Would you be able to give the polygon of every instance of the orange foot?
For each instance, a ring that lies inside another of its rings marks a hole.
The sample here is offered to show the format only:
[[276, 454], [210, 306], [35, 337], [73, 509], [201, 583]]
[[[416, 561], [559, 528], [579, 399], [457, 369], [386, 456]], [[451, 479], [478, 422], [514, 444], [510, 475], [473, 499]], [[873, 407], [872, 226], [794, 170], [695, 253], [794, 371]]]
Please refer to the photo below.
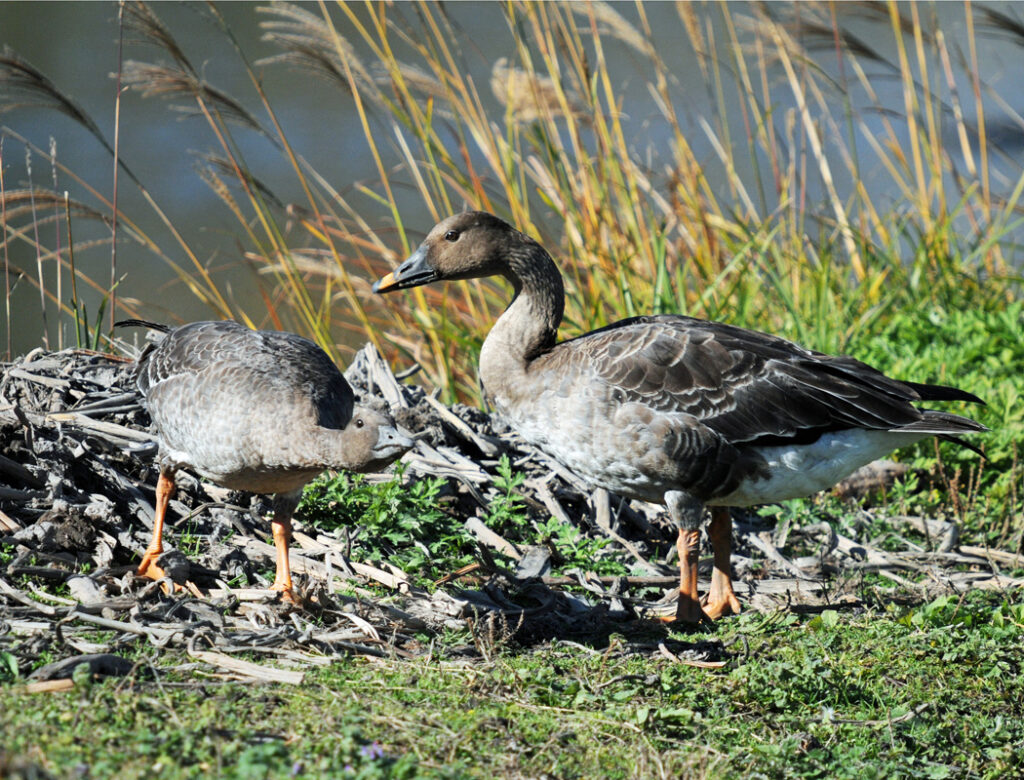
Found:
[[708, 617], [701, 608], [698, 590], [699, 530], [694, 528], [686, 529], [680, 527], [677, 546], [680, 568], [680, 584], [675, 623], [695, 625], [708, 621]]
[[656, 617], [658, 621], [674, 625], [696, 625], [712, 621], [712, 616], [702, 607], [700, 602], [691, 598], [686, 593], [680, 593], [675, 613], [671, 615], [660, 615]]
[[147, 549], [141, 562], [136, 571], [137, 576], [155, 580], [159, 580], [169, 576], [165, 570], [156, 563], [163, 551], [159, 550]]
[[731, 578], [722, 571], [717, 568], [713, 570], [710, 590], [703, 600], [704, 611], [710, 619], [714, 620], [726, 614], [739, 614], [741, 610], [741, 605], [733, 590]]
[[717, 599], [710, 595], [705, 600], [703, 608], [706, 615], [712, 620], [716, 620], [720, 617], [727, 614], [739, 614], [741, 611], [740, 603], [734, 593], [730, 590], [727, 594]]
[[[164, 580], [161, 584], [161, 590], [166, 594], [186, 590], [182, 586], [172, 580], [168, 572], [156, 563], [164, 550], [147, 549], [141, 562], [136, 571], [136, 575], [156, 581]], [[188, 585], [191, 592], [196, 593], [197, 587], [189, 581]]]
[[680, 624], [697, 625], [701, 623], [709, 622], [713, 617], [705, 610], [701, 608], [700, 602], [687, 596], [687, 594], [680, 593], [680, 596], [675, 617], [673, 622]]
[[296, 607], [302, 607], [303, 605], [301, 598], [296, 595], [292, 589], [273, 587], [270, 590], [282, 593], [281, 594], [281, 601], [292, 605]]
[[275, 582], [270, 589], [272, 591], [281, 592], [281, 601], [297, 607], [303, 607], [302, 599], [295, 593], [290, 580], [285, 582]]
[[135, 572], [138, 576], [148, 579], [158, 580], [163, 579], [164, 581], [160, 583], [160, 588], [164, 593], [169, 594], [184, 590], [178, 583], [174, 581], [163, 567], [157, 565], [157, 560], [160, 556], [160, 552], [152, 556], [150, 552], [146, 551], [145, 555]]

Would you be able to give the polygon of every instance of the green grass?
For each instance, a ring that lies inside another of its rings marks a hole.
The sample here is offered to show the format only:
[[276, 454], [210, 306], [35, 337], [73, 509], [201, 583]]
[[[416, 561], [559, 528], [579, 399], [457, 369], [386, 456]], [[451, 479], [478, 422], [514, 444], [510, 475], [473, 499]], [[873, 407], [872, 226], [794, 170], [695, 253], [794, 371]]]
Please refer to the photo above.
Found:
[[5, 736], [2, 750], [66, 777], [80, 764], [94, 777], [477, 777], [777, 777], [824, 778], [954, 777], [996, 778], [1014, 776], [1024, 765], [1024, 687], [1019, 646], [1024, 637], [1024, 605], [1019, 598], [974, 594], [962, 600], [943, 599], [910, 611], [826, 612], [819, 615], [746, 615], [720, 622], [715, 637], [730, 645], [728, 667], [712, 671], [673, 663], [654, 651], [659, 636], [651, 635], [645, 652], [627, 649], [621, 636], [596, 652], [557, 643], [531, 651], [502, 648], [491, 662], [467, 666], [430, 659], [408, 662], [345, 658], [309, 672], [302, 687], [240, 685], [173, 671], [175, 657], [141, 649], [138, 656], [152, 656], [161, 682], [142, 679], [82, 684], [71, 693], [32, 696], [9, 684], [0, 687], [0, 710]]
[[933, 475], [932, 488], [912, 495], [896, 511], [931, 516], [945, 513], [962, 520], [967, 536], [976, 543], [1016, 549], [1021, 545], [1024, 528], [1024, 479], [1018, 457], [1018, 443], [1024, 428], [1024, 406], [1021, 402], [1024, 389], [1024, 303], [1019, 301], [987, 308], [965, 295], [943, 308], [898, 312], [851, 346], [851, 353], [895, 376], [914, 380], [955, 385], [974, 393], [986, 401], [986, 407], [941, 404], [936, 405], [971, 416], [989, 426], [991, 432], [969, 438], [987, 454], [984, 461], [970, 451], [929, 440], [896, 455]]
[[[60, 777], [177, 778], [215, 776], [229, 778], [332, 777], [786, 778], [1011, 777], [1024, 769], [1024, 679], [1019, 648], [1024, 640], [1024, 593], [968, 593], [905, 608], [873, 596], [869, 574], [862, 590], [867, 609], [745, 614], [719, 621], [711, 633], [671, 634], [653, 624], [629, 626], [589, 649], [560, 641], [528, 648], [463, 631], [433, 636], [435, 652], [416, 660], [338, 658], [326, 667], [310, 667], [301, 687], [229, 683], [189, 666], [179, 650], [161, 651], [141, 644], [118, 651], [143, 664], [132, 679], [91, 682], [78, 676], [74, 692], [28, 695], [20, 687], [35, 667], [54, 659], [52, 650], [20, 669], [14, 652], [0, 651], [0, 766], [38, 766]], [[354, 557], [403, 563], [423, 584], [465, 562], [471, 550], [445, 500], [442, 480], [369, 484], [359, 476], [315, 482], [303, 501], [303, 521], [351, 528]], [[515, 492], [522, 480], [505, 461], [485, 516], [517, 543], [555, 543], [567, 566], [600, 564], [602, 540], [529, 514]], [[798, 526], [827, 519], [844, 532], [851, 508], [834, 498], [764, 508], [764, 515]], [[722, 669], [695, 668], [661, 657], [656, 645], [669, 639], [672, 650], [685, 658], [683, 643], [702, 643], [729, 663]], [[929, 498], [900, 487], [887, 496], [892, 512]], [[453, 663], [448, 652], [490, 641], [482, 660]], [[812, 551], [786, 547], [788, 556]]]

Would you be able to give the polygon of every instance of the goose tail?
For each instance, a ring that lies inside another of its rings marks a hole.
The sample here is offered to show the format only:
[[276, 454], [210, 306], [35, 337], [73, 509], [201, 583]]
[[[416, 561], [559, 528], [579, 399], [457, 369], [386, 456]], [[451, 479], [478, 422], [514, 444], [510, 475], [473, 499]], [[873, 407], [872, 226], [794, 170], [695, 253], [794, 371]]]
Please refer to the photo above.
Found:
[[[935, 435], [942, 440], [951, 442], [970, 450], [985, 458], [984, 451], [960, 437], [963, 434], [987, 432], [989, 427], [963, 416], [936, 410], [922, 410], [922, 419], [901, 427], [895, 430], [899, 432], [915, 432]], [[943, 398], [933, 400], [953, 400]], [[954, 388], [942, 388], [944, 389], [955, 390]]]

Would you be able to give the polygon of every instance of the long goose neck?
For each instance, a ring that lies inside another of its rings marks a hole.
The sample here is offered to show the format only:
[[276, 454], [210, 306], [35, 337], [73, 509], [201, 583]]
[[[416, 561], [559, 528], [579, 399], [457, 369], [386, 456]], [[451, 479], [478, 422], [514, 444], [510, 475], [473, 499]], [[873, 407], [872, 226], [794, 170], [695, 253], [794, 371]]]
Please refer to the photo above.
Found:
[[490, 331], [481, 353], [481, 374], [486, 385], [493, 382], [494, 378], [504, 372], [525, 370], [531, 361], [555, 345], [557, 330], [563, 316], [564, 304], [564, 289], [561, 275], [551, 257], [539, 244], [524, 236], [522, 243], [512, 248], [505, 257], [507, 265], [503, 275], [513, 284], [516, 295]]
[[529, 240], [520, 251], [510, 254], [508, 277], [514, 286], [515, 296], [493, 329], [507, 332], [509, 342], [519, 346], [522, 357], [527, 362], [550, 349], [556, 342], [558, 328], [563, 317], [565, 297], [561, 274], [549, 254], [536, 242]]

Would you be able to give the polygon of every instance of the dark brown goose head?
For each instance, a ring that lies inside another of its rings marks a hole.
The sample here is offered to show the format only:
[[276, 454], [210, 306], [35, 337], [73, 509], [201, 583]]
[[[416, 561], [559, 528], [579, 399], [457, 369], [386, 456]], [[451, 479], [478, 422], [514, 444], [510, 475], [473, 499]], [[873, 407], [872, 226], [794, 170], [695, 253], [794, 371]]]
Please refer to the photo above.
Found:
[[393, 272], [388, 274], [374, 284], [373, 291], [381, 293], [410, 288], [443, 280], [458, 280], [500, 275], [509, 279], [519, 291], [521, 284], [520, 279], [529, 266], [536, 264], [536, 256], [543, 256], [550, 263], [550, 258], [538, 243], [499, 218], [486, 212], [468, 211], [444, 219], [433, 228], [414, 253]]
[[[536, 241], [496, 216], [485, 212], [470, 211], [448, 217], [434, 227], [414, 253], [393, 272], [386, 275], [373, 286], [374, 291], [380, 293], [410, 288], [443, 280], [459, 280], [498, 276], [504, 277], [514, 288], [513, 300], [490, 333], [481, 355], [481, 375], [485, 383], [496, 389], [495, 375], [501, 374], [513, 381], [509, 373], [514, 367], [509, 361], [524, 369], [531, 360], [554, 345], [564, 309], [564, 290], [561, 274], [547, 251]], [[488, 352], [502, 355], [498, 361], [489, 360]]]

